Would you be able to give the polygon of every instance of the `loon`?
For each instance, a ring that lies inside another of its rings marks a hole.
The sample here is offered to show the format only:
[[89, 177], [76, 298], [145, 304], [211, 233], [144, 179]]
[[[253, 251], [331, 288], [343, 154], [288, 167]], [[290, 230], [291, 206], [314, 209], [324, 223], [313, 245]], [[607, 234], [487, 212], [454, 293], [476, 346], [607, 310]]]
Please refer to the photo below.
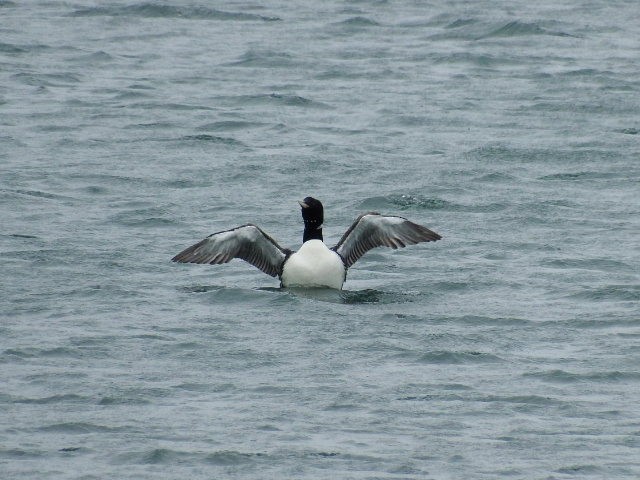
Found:
[[201, 241], [187, 248], [172, 258], [173, 262], [205, 264], [224, 264], [236, 257], [244, 260], [272, 277], [279, 277], [282, 287], [320, 287], [341, 289], [346, 278], [347, 269], [369, 250], [376, 247], [385, 246], [395, 249], [423, 242], [437, 241], [443, 237], [436, 233], [403, 217], [382, 215], [376, 212], [364, 213], [357, 218], [335, 246], [329, 248], [324, 244], [322, 232], [324, 213], [322, 202], [312, 197], [306, 197], [300, 204], [304, 223], [303, 244], [297, 252], [281, 247], [274, 239], [254, 224], [245, 224], [232, 229], [214, 233]]

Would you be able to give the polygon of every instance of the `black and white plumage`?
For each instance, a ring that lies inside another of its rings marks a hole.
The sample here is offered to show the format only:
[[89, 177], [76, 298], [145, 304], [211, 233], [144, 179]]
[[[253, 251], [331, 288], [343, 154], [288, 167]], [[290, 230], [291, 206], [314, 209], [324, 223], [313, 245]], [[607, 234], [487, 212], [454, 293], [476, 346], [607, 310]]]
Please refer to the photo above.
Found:
[[271, 276], [279, 276], [282, 287], [325, 287], [341, 289], [346, 277], [346, 271], [367, 251], [376, 247], [385, 246], [395, 249], [419, 243], [440, 240], [441, 236], [425, 227], [398, 216], [386, 216], [372, 211], [359, 216], [334, 247], [330, 249], [323, 243], [322, 228], [324, 219], [322, 203], [310, 196], [300, 202], [305, 227], [302, 247], [296, 252], [282, 247], [261, 229], [253, 224], [242, 225], [233, 229], [215, 233], [176, 255], [172, 260], [182, 263], [217, 264], [227, 263], [235, 257], [244, 260]]

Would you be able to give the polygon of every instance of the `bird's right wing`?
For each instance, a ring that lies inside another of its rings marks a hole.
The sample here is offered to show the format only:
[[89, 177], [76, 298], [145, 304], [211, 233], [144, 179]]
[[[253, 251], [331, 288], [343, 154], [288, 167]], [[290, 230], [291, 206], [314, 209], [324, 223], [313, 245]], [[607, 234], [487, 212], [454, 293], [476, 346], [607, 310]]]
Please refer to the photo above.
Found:
[[282, 273], [283, 264], [291, 251], [280, 247], [276, 241], [255, 225], [247, 224], [233, 229], [214, 233], [203, 240], [187, 248], [171, 259], [175, 262], [205, 264], [219, 264], [226, 263], [235, 258], [239, 258], [251, 264], [267, 274], [274, 277]]
[[364, 253], [373, 248], [385, 246], [395, 249], [423, 242], [435, 241], [442, 239], [440, 235], [419, 224], [414, 223], [403, 217], [382, 215], [375, 212], [370, 212], [359, 216], [333, 249], [342, 257], [347, 268], [354, 264]]

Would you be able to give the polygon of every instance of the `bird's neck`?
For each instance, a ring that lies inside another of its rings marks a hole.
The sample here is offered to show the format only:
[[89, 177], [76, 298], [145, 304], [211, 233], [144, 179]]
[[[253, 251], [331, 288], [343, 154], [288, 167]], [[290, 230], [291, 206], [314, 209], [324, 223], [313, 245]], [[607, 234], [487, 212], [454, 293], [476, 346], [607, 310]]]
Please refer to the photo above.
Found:
[[304, 221], [305, 227], [303, 235], [303, 243], [309, 240], [317, 239], [318, 240], [323, 241], [322, 228], [322, 223], [319, 221]]

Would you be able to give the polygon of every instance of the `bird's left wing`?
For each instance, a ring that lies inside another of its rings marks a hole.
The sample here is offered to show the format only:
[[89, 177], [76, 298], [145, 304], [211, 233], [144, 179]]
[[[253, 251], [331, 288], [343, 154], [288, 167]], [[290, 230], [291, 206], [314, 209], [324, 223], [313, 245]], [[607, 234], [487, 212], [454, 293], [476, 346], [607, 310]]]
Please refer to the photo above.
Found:
[[385, 246], [395, 249], [419, 243], [440, 240], [441, 236], [425, 227], [412, 222], [405, 218], [396, 216], [387, 216], [374, 212], [370, 212], [359, 216], [339, 241], [332, 249], [342, 257], [347, 268], [354, 264], [364, 253], [373, 248]]
[[270, 276], [277, 276], [281, 274], [283, 263], [292, 251], [280, 247], [276, 241], [255, 225], [247, 224], [233, 229], [214, 233], [198, 243], [187, 248], [173, 257], [172, 261], [183, 263], [214, 264], [226, 263], [235, 258], [239, 258], [248, 262]]

